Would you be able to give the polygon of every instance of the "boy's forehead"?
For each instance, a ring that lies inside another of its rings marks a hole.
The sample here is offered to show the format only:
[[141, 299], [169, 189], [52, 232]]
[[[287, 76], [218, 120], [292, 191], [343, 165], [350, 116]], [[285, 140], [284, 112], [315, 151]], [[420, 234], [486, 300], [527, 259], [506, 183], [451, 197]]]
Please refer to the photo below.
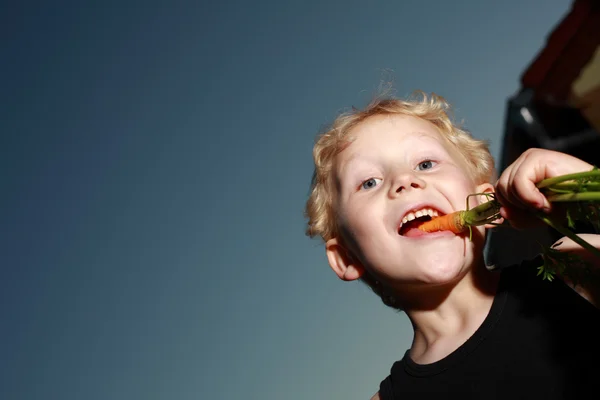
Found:
[[[351, 129], [347, 134], [336, 157], [336, 163], [339, 167], [355, 159], [360, 158], [370, 153], [376, 153], [378, 149], [384, 149], [395, 143], [403, 145], [410, 149], [416, 149], [428, 144], [440, 145], [449, 150], [447, 139], [442, 136], [436, 126], [430, 122], [417, 117], [402, 115], [376, 115], [368, 118]], [[420, 142], [412, 146], [412, 140]]]
[[400, 140], [415, 137], [430, 137], [437, 140], [443, 139], [438, 128], [432, 123], [421, 118], [407, 115], [397, 114], [379, 115], [372, 116], [361, 122], [355, 126], [348, 132], [347, 139], [349, 143], [360, 141], [373, 139], [379, 142], [393, 140]]

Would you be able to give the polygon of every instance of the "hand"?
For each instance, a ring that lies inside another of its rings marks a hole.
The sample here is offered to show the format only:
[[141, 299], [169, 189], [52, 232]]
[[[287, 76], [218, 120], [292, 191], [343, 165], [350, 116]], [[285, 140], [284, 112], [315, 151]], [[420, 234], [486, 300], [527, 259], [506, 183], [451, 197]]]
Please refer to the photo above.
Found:
[[536, 184], [545, 179], [567, 174], [592, 170], [593, 166], [575, 157], [564, 153], [548, 150], [532, 148], [525, 151], [522, 155], [503, 171], [496, 185], [496, 197], [502, 206], [500, 210], [501, 216], [508, 220], [513, 227], [520, 229], [540, 225], [540, 220], [532, 214], [532, 211], [541, 211], [547, 213], [556, 211], [541, 192], [537, 189]]

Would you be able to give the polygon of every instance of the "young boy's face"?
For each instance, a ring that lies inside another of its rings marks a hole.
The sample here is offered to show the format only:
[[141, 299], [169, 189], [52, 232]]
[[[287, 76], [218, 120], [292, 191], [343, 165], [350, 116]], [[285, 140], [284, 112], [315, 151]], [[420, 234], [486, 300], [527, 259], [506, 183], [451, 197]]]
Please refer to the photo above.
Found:
[[[476, 186], [467, 174], [465, 163], [454, 148], [442, 137], [434, 125], [422, 119], [401, 115], [372, 116], [354, 128], [350, 134], [355, 140], [337, 156], [335, 165], [336, 203], [343, 240], [333, 239], [327, 242], [328, 257], [333, 269], [344, 279], [355, 279], [362, 274], [361, 269], [348, 270], [358, 265], [372, 272], [376, 278], [392, 286], [406, 284], [441, 284], [451, 282], [463, 276], [475, 259], [480, 258], [484, 240], [470, 241], [468, 235], [457, 235], [446, 231], [414, 236], [417, 231], [405, 232], [399, 229], [408, 213], [431, 209], [443, 214], [465, 209], [467, 195], [492, 189], [490, 184]], [[480, 240], [483, 236], [483, 227], [473, 231]], [[470, 202], [471, 208], [476, 201], [472, 198]]]

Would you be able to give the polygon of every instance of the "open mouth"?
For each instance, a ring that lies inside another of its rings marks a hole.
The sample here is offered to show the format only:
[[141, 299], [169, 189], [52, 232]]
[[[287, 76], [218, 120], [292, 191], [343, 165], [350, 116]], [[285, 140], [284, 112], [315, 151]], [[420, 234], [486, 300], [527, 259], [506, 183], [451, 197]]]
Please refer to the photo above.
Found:
[[399, 228], [398, 232], [401, 236], [405, 236], [408, 232], [414, 229], [418, 229], [418, 226], [422, 223], [426, 221], [431, 220], [431, 217], [427, 215], [428, 216], [423, 216], [407, 222], [408, 223], [403, 223], [401, 227]]
[[429, 208], [428, 208], [414, 212], [410, 212], [406, 214], [398, 228], [398, 234], [402, 236], [418, 236], [423, 235], [426, 233], [418, 229], [419, 225], [425, 222], [430, 220], [434, 217], [445, 214], [435, 209]]

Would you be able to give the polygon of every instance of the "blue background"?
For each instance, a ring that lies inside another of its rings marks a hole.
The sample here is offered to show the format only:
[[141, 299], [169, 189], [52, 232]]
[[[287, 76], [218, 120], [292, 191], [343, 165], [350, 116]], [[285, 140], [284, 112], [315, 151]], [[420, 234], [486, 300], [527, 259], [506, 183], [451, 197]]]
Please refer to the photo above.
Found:
[[547, 35], [570, 8], [570, 1], [307, 1], [217, 2], [124, 0], [96, 2], [16, 2], [0, 5], [0, 218], [0, 399], [368, 399], [411, 342], [411, 328], [406, 316], [386, 308], [362, 283], [341, 283], [327, 265], [322, 244], [305, 236], [303, 210], [312, 173], [311, 147], [319, 130], [345, 108], [366, 104], [382, 82], [393, 81], [399, 97], [418, 89], [440, 93], [455, 105], [457, 117], [478, 137], [491, 140], [494, 155], [499, 156], [506, 99], [518, 89], [520, 75], [545, 42]]

